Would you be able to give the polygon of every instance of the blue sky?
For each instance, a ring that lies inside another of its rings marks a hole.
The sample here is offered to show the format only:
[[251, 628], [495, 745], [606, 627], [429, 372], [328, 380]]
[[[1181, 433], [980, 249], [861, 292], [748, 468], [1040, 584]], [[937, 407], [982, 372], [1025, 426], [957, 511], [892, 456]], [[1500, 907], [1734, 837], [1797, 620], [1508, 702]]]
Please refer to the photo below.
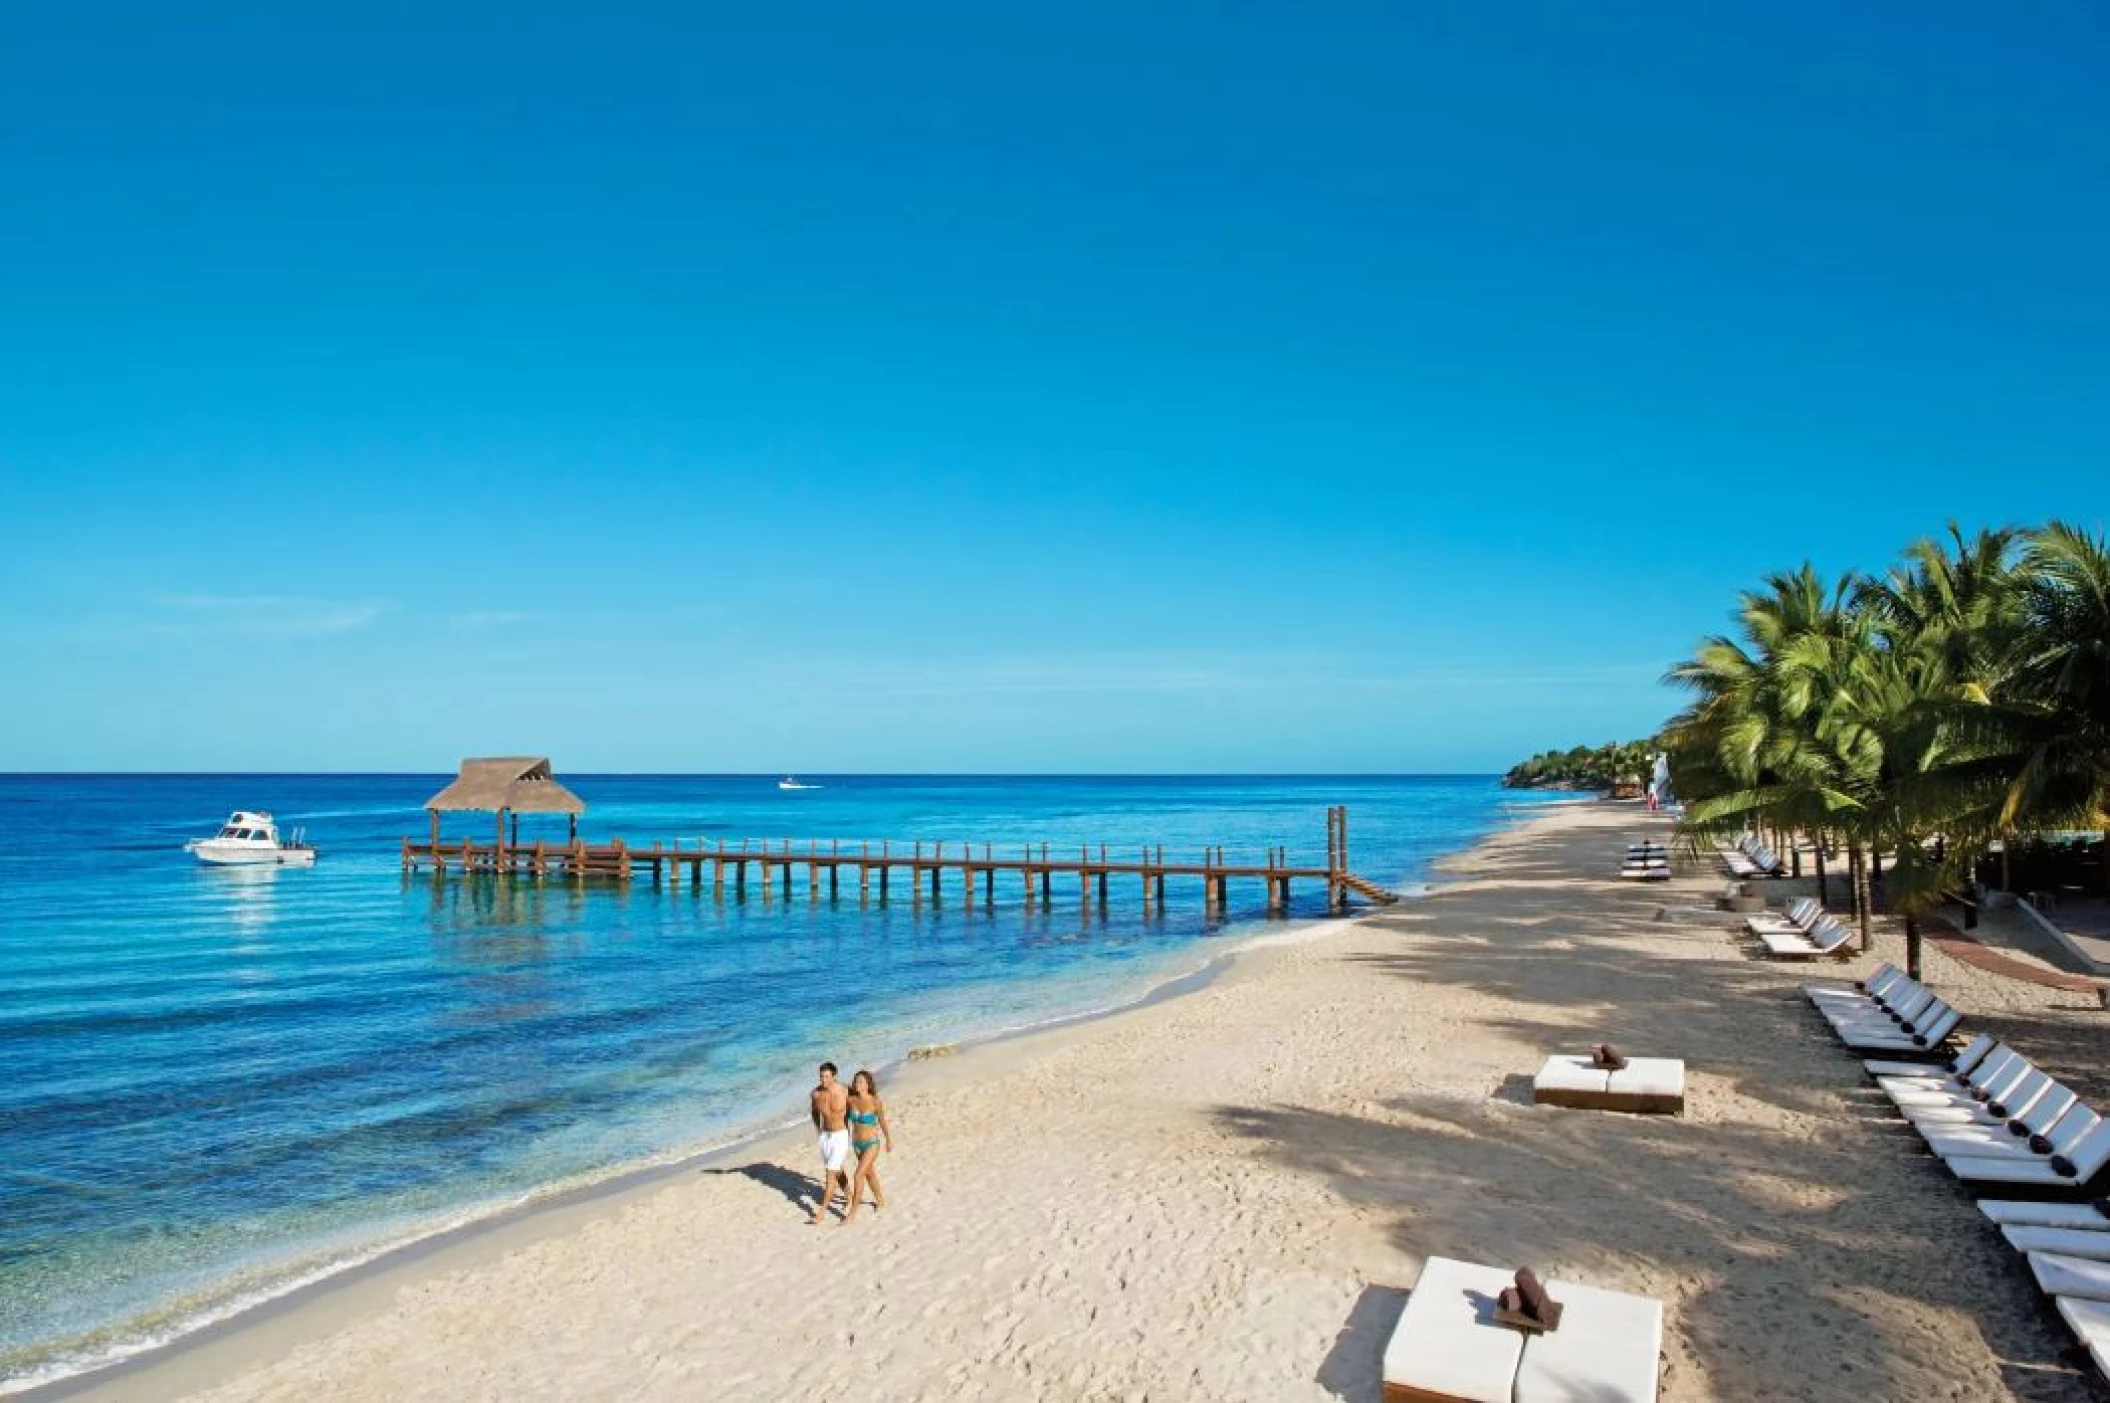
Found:
[[1491, 770], [1539, 748], [1646, 734], [1678, 703], [1656, 680], [1768, 569], [1873, 567], [1944, 522], [2104, 521], [2110, 348], [2110, 11], [2082, 2], [2028, 6], [1334, 5], [767, 7], [87, 7], [12, 17], [0, 58], [0, 651], [0, 769], [449, 769], [462, 753], [549, 752], [566, 770], [1037, 771]]

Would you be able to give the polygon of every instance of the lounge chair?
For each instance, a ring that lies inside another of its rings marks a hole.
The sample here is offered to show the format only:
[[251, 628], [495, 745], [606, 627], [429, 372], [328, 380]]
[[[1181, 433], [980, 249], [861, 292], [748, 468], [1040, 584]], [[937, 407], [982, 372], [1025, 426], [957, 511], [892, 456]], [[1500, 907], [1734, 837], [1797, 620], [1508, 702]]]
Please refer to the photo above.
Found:
[[[2005, 1084], [2026, 1073], [2034, 1065], [2008, 1044], [1980, 1035], [1955, 1057], [1941, 1064], [1893, 1064], [1899, 1067], [1918, 1066], [1918, 1072], [1881, 1072], [1876, 1077], [1878, 1087], [1898, 1105], [1936, 1106], [1953, 1104], [1974, 1105], [1993, 1099], [1993, 1091], [2005, 1089]], [[1978, 1053], [1981, 1043], [1991, 1044]], [[1975, 1061], [1964, 1054], [1975, 1054]]]
[[2110, 1303], [2089, 1299], [2060, 1296], [2055, 1298], [2059, 1312], [2088, 1351], [2098, 1371], [2110, 1377]]
[[1957, 1112], [1962, 1119], [1976, 1121], [1978, 1112], [2030, 1071], [2032, 1065], [2015, 1050], [2001, 1043], [1970, 1069], [1938, 1078], [1884, 1075], [1878, 1078], [1878, 1086], [1900, 1111], [1929, 1113], [1946, 1110]]
[[1932, 1152], [1944, 1159], [2006, 1156], [2020, 1158], [2063, 1156], [2069, 1158], [2074, 1147], [2102, 1120], [2093, 1109], [2077, 1103], [2077, 1098], [2060, 1084], [2050, 1083], [2050, 1088], [2034, 1095], [2034, 1102], [2004, 1125], [1967, 1125], [1913, 1122]]
[[1921, 1081], [1942, 1082], [1959, 1075], [1968, 1076], [1994, 1051], [2003, 1045], [1988, 1034], [1978, 1034], [1947, 1064], [1870, 1059], [1863, 1062], [1865, 1070], [1880, 1083], [1884, 1077], [1912, 1078]]
[[2000, 1226], [2039, 1226], [2110, 1231], [2110, 1214], [2100, 1202], [2066, 1202], [1988, 1199], [1979, 1201], [1978, 1206], [1986, 1217]]
[[1493, 1320], [1495, 1301], [1514, 1276], [1499, 1268], [1434, 1256], [1428, 1258], [1384, 1351], [1382, 1396], [1386, 1403], [1551, 1403], [1588, 1398], [1593, 1403], [1654, 1403], [1662, 1335], [1662, 1305], [1656, 1300], [1555, 1279], [1544, 1283], [1547, 1296], [1565, 1307], [1556, 1331], [1529, 1334]]
[[1813, 959], [1842, 953], [1852, 936], [1851, 928], [1828, 916], [1820, 920], [1808, 933], [1769, 930], [1759, 931], [1758, 936], [1772, 957], [1780, 959]]
[[1998, 1185], [2010, 1192], [2036, 1191], [2072, 1195], [2087, 1189], [2110, 1162], [2110, 1121], [2097, 1120], [2092, 1127], [2058, 1154], [2047, 1156], [1992, 1155], [1946, 1157], [1944, 1161], [1954, 1175], [1969, 1185]]
[[1877, 1025], [1833, 1025], [1845, 1047], [1859, 1053], [1888, 1052], [1906, 1056], [1921, 1054], [1934, 1058], [1944, 1056], [1944, 1043], [1962, 1021], [1960, 1011], [1937, 999], [1913, 1018], [1903, 1020], [1891, 1031]]
[[1740, 877], [1772, 877], [1780, 875], [1785, 869], [1785, 864], [1753, 835], [1746, 835], [1733, 849], [1723, 852], [1724, 860], [1732, 875]]
[[2069, 1113], [2088, 1109], [2079, 1105], [2077, 1093], [2024, 1060], [2022, 1075], [2001, 1086], [1985, 1085], [1986, 1100], [1942, 1103], [1927, 1103], [1902, 1092], [1894, 1100], [1907, 1119], [1926, 1132], [1983, 1131], [2025, 1141], [2031, 1134], [2048, 1135]]
[[2056, 1253], [2034, 1251], [2027, 1254], [2029, 1266], [2041, 1290], [2050, 1296], [2110, 1303], [2110, 1262]]
[[[1978, 1128], [1952, 1129], [1938, 1136], [1927, 1135], [1930, 1150], [1947, 1163], [1959, 1160], [2005, 1159], [2049, 1164], [2054, 1158], [2071, 1163], [2077, 1149], [2104, 1121], [2091, 1107], [2076, 1104], [2045, 1128], [2033, 1128], [2028, 1132], [2034, 1139], [2019, 1139], [2004, 1133]], [[2040, 1151], [2033, 1147], [2039, 1144], [2045, 1147]]]
[[2098, 1228], [2037, 1225], [2007, 1225], [2002, 1228], [2003, 1235], [2017, 1250], [2026, 1254], [2047, 1253], [2099, 1262], [2110, 1262], [2110, 1221]]
[[1813, 898], [1797, 898], [1781, 912], [1765, 911], [1746, 916], [1746, 926], [1754, 936], [1761, 936], [1769, 932], [1784, 934], [1806, 934], [1825, 914], [1820, 904]]
[[1719, 854], [1730, 875], [1739, 879], [1778, 876], [1782, 866], [1778, 858], [1748, 835], [1735, 846], [1721, 849]]
[[1867, 979], [1851, 987], [1836, 985], [1805, 985], [1802, 991], [1813, 1005], [1826, 1012], [1851, 1008], [1858, 1009], [1886, 1008], [1901, 995], [1925, 988], [1887, 962]]
[[1871, 1002], [1854, 1003], [1842, 1000], [1813, 1001], [1813, 1005], [1826, 1022], [1841, 1033], [1854, 1030], [1903, 1031], [1903, 1024], [1917, 1020], [1936, 998], [1930, 991], [1919, 991], [1901, 998], [1896, 1005], [1888, 1007]]

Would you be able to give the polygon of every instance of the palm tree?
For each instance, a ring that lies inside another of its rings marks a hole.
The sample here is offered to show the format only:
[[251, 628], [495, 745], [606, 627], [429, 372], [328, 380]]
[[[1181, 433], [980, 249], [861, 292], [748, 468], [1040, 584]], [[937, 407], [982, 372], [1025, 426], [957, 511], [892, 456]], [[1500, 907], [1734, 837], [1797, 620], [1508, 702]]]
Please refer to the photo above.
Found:
[[1665, 680], [1698, 693], [1696, 701], [1671, 722], [1664, 735], [1692, 828], [1718, 831], [1760, 823], [1819, 835], [1818, 868], [1820, 894], [1825, 886], [1821, 840], [1852, 801], [1839, 783], [1839, 757], [1824, 750], [1815, 722], [1824, 697], [1817, 685], [1826, 669], [1810, 663], [1830, 654], [1849, 626], [1845, 604], [1856, 583], [1851, 575], [1828, 587], [1807, 562], [1799, 571], [1769, 576], [1764, 592], [1746, 592], [1737, 613], [1744, 641], [1717, 636], [1706, 641], [1692, 660], [1674, 667]]
[[2027, 536], [2024, 554], [2024, 627], [2015, 657], [2020, 762], [2013, 776], [2004, 810], [2008, 820], [2096, 827], [2110, 826], [2110, 683], [2110, 554], [2103, 537], [2055, 520]]
[[[1865, 949], [1872, 905], [1864, 855], [1894, 854], [1886, 887], [1891, 907], [1905, 917], [1908, 969], [1920, 972], [1922, 918], [1977, 851], [2026, 827], [2110, 827], [2110, 553], [2101, 534], [2056, 521], [2032, 532], [1985, 531], [1917, 541], [1883, 577], [1825, 586], [1811, 567], [1772, 577], [1740, 602], [1738, 637], [1713, 637], [1665, 677], [1695, 695], [1664, 732], [1692, 826], [1703, 831], [1766, 823], [1818, 834], [1820, 891], [1825, 836], [1845, 838]], [[2110, 886], [2110, 849], [2101, 877]]]
[[[1961, 844], [1943, 845], [1930, 855], [1929, 842], [1955, 819], [1954, 797], [1943, 776], [1956, 750], [1941, 707], [1952, 689], [1939, 632], [1901, 628], [1870, 612], [1857, 615], [1849, 632], [1824, 660], [1823, 708], [1816, 721], [1821, 750], [1839, 756], [1842, 804], [1837, 816], [1857, 844], [1872, 854], [1888, 851], [1894, 857], [1886, 882], [1888, 906], [1905, 917], [1907, 973], [1918, 979], [1922, 962], [1921, 919], [1939, 900], [1965, 850]], [[1856, 883], [1861, 887], [1863, 943], [1866, 947], [1870, 906], [1867, 871], [1856, 863]]]
[[1908, 547], [1900, 564], [1856, 592], [1855, 605], [1873, 615], [1890, 658], [1909, 665], [1892, 685], [1905, 688], [1897, 703], [1906, 708], [1891, 744], [1910, 743], [1920, 762], [1905, 780], [1913, 807], [1939, 828], [1946, 866], [1965, 871], [1993, 838], [2012, 839], [2003, 807], [2014, 771], [2014, 662], [2024, 623], [2021, 581], [2014, 564], [2016, 532], [1986, 529], [1967, 539], [1951, 521], [1948, 546], [1930, 537]]

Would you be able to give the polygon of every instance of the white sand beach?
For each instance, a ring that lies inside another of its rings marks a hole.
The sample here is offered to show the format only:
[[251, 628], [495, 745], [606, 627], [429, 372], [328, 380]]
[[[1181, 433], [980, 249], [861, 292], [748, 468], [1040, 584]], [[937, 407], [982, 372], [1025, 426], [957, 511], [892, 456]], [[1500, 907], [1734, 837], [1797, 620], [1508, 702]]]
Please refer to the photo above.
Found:
[[[1673, 883], [1643, 888], [1612, 878], [1624, 838], [1668, 826], [1628, 805], [1571, 805], [1496, 836], [1452, 862], [1442, 894], [1246, 953], [1199, 991], [1098, 1020], [915, 1064], [885, 1088], [900, 1144], [884, 1167], [894, 1204], [847, 1227], [807, 1225], [815, 1158], [807, 1135], [776, 1136], [712, 1166], [475, 1237], [79, 1392], [85, 1398], [240, 1400], [569, 1399], [1376, 1399], [1382, 1343], [1428, 1254], [1515, 1266], [1661, 1298], [1667, 1310], [1662, 1396], [1669, 1400], [2086, 1399], [2106, 1396], [2012, 1251], [1884, 1104], [1796, 992], [1807, 978], [1845, 978], [1901, 950], [1887, 923], [1872, 955], [1848, 965], [1787, 966], [1752, 958], [1725, 915], [1699, 910], [1723, 885], [1712, 863], [1690, 864]], [[1989, 976], [1930, 952], [1928, 979], [1969, 1013], [2102, 1101], [2105, 1013], [2084, 997]], [[1688, 1111], [1676, 1119], [1533, 1107], [1528, 1078], [1544, 1054], [1601, 1042], [1688, 1061]]]

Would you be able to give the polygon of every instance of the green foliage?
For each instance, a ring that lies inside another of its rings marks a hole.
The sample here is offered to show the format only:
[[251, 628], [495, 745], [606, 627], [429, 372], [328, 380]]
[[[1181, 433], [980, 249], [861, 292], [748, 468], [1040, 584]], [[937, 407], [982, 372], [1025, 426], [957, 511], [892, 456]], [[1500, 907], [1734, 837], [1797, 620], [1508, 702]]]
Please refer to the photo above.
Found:
[[1917, 919], [1993, 840], [2036, 828], [2103, 824], [2110, 793], [2110, 556], [2101, 537], [2056, 522], [2030, 531], [1989, 531], [1967, 540], [1952, 523], [1947, 541], [1921, 540], [1881, 577], [1848, 576], [1828, 585], [1807, 565], [1741, 596], [1736, 637], [1713, 637], [1666, 675], [1696, 698], [1663, 732], [1677, 791], [1687, 802], [1690, 827], [1717, 832], [1766, 825], [1841, 839], [1858, 852], [1893, 854], [1886, 896], [1906, 916], [1912, 963], [1917, 964]]
[[1647, 781], [1657, 747], [1651, 739], [1544, 751], [1512, 767], [1502, 778], [1505, 788], [1563, 788], [1609, 790], [1621, 785], [1644, 785]]

